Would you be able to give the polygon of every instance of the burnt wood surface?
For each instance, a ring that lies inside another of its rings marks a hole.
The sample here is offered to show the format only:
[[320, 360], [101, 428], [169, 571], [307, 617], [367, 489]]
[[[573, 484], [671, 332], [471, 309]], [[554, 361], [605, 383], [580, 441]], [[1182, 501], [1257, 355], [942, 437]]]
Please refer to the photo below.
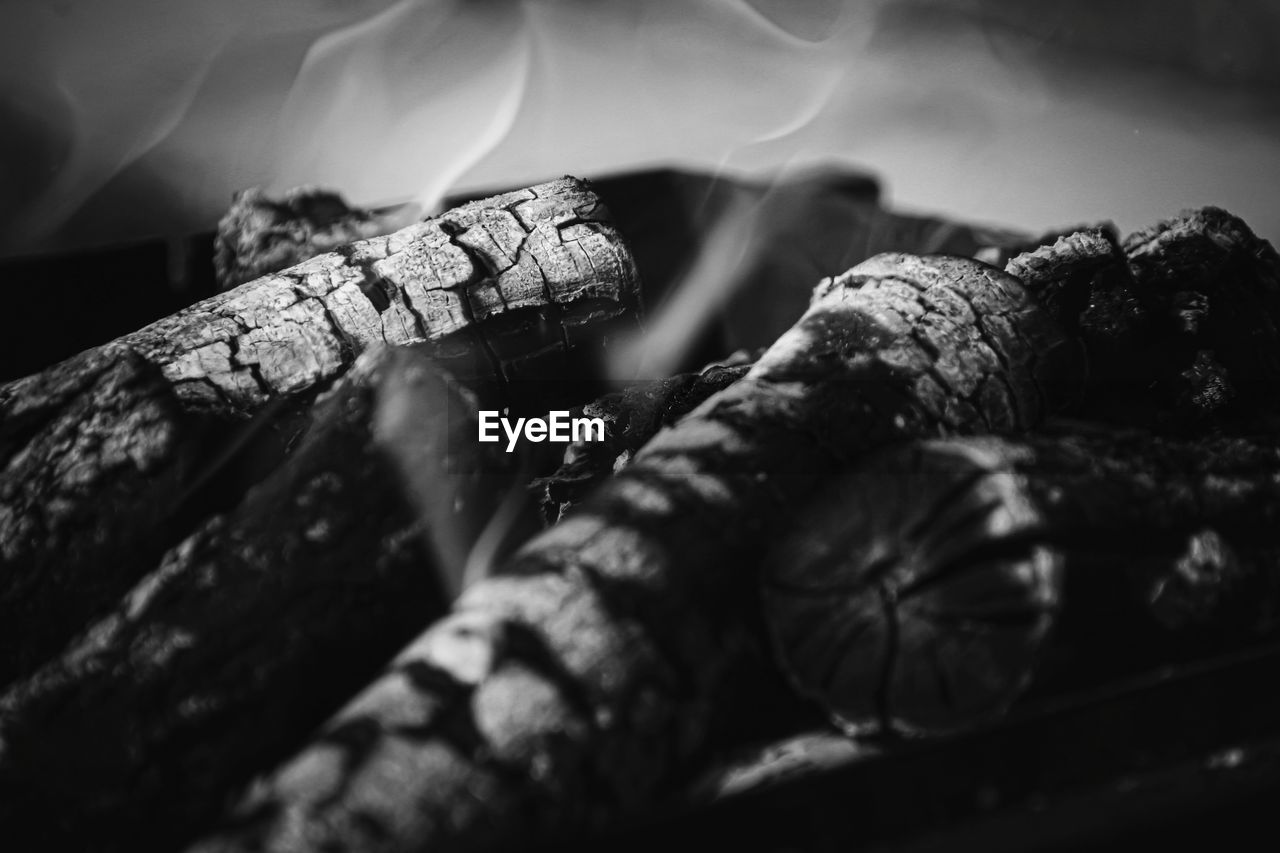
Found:
[[[1076, 340], [1085, 380], [1076, 388], [1060, 387], [1064, 410], [1124, 428], [1137, 423], [1189, 434], [1233, 423], [1239, 429], [1257, 425], [1249, 416], [1275, 409], [1280, 396], [1254, 391], [1237, 400], [1236, 385], [1265, 382], [1267, 344], [1280, 318], [1273, 296], [1280, 285], [1280, 262], [1270, 244], [1256, 237], [1241, 220], [1213, 207], [1187, 212], [1121, 241], [1111, 225], [1047, 235], [1045, 243], [1007, 258], [1006, 271], [1018, 277]], [[738, 358], [691, 373], [641, 383], [601, 397], [582, 409], [606, 420], [605, 442], [573, 444], [556, 472], [538, 482], [548, 520], [553, 522], [627, 461], [650, 438], [717, 390], [743, 376], [753, 358], [742, 352]], [[1190, 334], [1181, 306], [1197, 306], [1201, 320], [1194, 333], [1207, 335], [1210, 304], [1216, 306], [1215, 345], [1232, 334], [1252, 342], [1244, 355], [1227, 356], [1224, 366], [1212, 350], [1171, 344], [1173, 336]], [[1236, 293], [1254, 312], [1231, 308]], [[1221, 290], [1210, 303], [1205, 290]], [[1219, 276], [1229, 278], [1232, 285], [1217, 284]]]
[[0, 602], [0, 682], [6, 683], [44, 661], [93, 613], [153, 565], [166, 544], [166, 526], [178, 510], [188, 486], [207, 461], [216, 428], [186, 411], [159, 369], [134, 352], [98, 350], [44, 372], [40, 384], [3, 399], [0, 430]]
[[[0, 258], [0, 283], [6, 288], [6, 312], [0, 316], [0, 382], [17, 379], [137, 329], [218, 292], [215, 276], [215, 233], [211, 232], [74, 250], [56, 254]], [[699, 251], [703, 231], [726, 195], [736, 194], [740, 180], [672, 169], [656, 169], [592, 178], [590, 187], [604, 203], [636, 261], [649, 300], [661, 301]], [[840, 208], [861, 213], [876, 207], [878, 188], [874, 180], [860, 174], [834, 169], [808, 184], [812, 193], [837, 197]], [[682, 369], [692, 370], [723, 356], [725, 349], [721, 337], [710, 334]], [[782, 318], [784, 328], [804, 307], [812, 280], [864, 258], [862, 254], [799, 283], [800, 297], [792, 316]], [[511, 190], [506, 187], [444, 199], [446, 210]], [[862, 220], [855, 218], [838, 238], [860, 246], [868, 243], [857, 230]], [[805, 255], [820, 251], [815, 233], [801, 243]], [[761, 183], [747, 189], [754, 196], [764, 195], [769, 185]], [[57, 329], [50, 329], [37, 318], [58, 316]], [[886, 248], [917, 252], [922, 246], [904, 244]], [[801, 234], [792, 228], [786, 238], [794, 242]], [[375, 208], [372, 213], [391, 212], [395, 208]]]
[[602, 441], [574, 441], [565, 449], [561, 463], [554, 472], [533, 482], [533, 487], [539, 494], [545, 519], [549, 525], [559, 520], [575, 505], [585, 499], [604, 481], [623, 466], [661, 429], [674, 423], [714, 394], [746, 375], [751, 361], [711, 365], [697, 373], [683, 374], [664, 379], [638, 383], [600, 397], [580, 408], [581, 416], [602, 418], [606, 427]]
[[[164, 849], [182, 841], [218, 812], [234, 787], [290, 752], [415, 633], [444, 612], [458, 579], [451, 577], [507, 492], [515, 485], [513, 457], [475, 442], [475, 399], [452, 379], [440, 373], [422, 348], [371, 349], [319, 404], [299, 450], [230, 513], [210, 520], [172, 551], [116, 607], [45, 667], [0, 696], [0, 834], [41, 841], [43, 849]], [[402, 487], [401, 464], [410, 457], [433, 484], [437, 510], [425, 513]]]
[[526, 544], [498, 575], [470, 587], [447, 617], [402, 650], [385, 674], [352, 700], [310, 745], [254, 786], [229, 823], [195, 850], [299, 850], [325, 846], [460, 849], [529, 841], [571, 827], [597, 825], [650, 803], [659, 785], [682, 769], [703, 738], [713, 696], [733, 653], [755, 582], [752, 557], [797, 501], [836, 464], [903, 437], [947, 430], [1019, 429], [1044, 415], [1053, 353], [1063, 336], [1015, 279], [989, 266], [959, 259], [882, 255], [817, 288], [812, 308], [741, 378], [653, 440], [571, 516]]
[[473, 203], [385, 237], [365, 241], [226, 292], [54, 367], [0, 388], [0, 682], [25, 672], [152, 566], [142, 556], [153, 542], [172, 543], [178, 495], [191, 485], [188, 473], [214, 459], [236, 421], [324, 388], [370, 345], [430, 342], [437, 357], [462, 379], [502, 383], [526, 378], [545, 382], [522, 383], [542, 412], [572, 391], [574, 403], [590, 395], [580, 385], [596, 374], [599, 349], [613, 323], [634, 322], [640, 287], [633, 262], [597, 197], [580, 181], [570, 178]]
[[[481, 823], [514, 814], [498, 838], [524, 841], [602, 824], [652, 806], [652, 792], [670, 789], [704, 757], [709, 731], [724, 721], [723, 696], [712, 700], [709, 685], [724, 686], [728, 672], [741, 665], [744, 620], [753, 605], [746, 586], [725, 581], [726, 568], [706, 568], [705, 563], [752, 567], [773, 533], [792, 532], [796, 517], [811, 528], [849, 523], [809, 509], [818, 483], [871, 447], [896, 439], [872, 436], [851, 453], [842, 441], [858, 444], [865, 436], [827, 438], [854, 404], [832, 392], [819, 404], [800, 406], [788, 383], [808, 388], [832, 364], [853, 375], [867, 404], [858, 413], [859, 429], [905, 437], [956, 432], [1017, 431], [1037, 421], [1047, 408], [1063, 406], [1076, 415], [1107, 423], [1056, 422], [1049, 435], [1016, 442], [983, 439], [981, 452], [965, 442], [932, 442], [919, 480], [955, 486], [949, 511], [927, 512], [928, 496], [909, 535], [928, 527], [955, 546], [943, 560], [934, 540], [915, 555], [938, 576], [926, 579], [928, 603], [968, 624], [957, 633], [955, 618], [934, 622], [908, 614], [915, 591], [879, 599], [875, 615], [917, 630], [917, 650], [951, 645], [948, 654], [875, 656], [874, 718], [878, 728], [914, 729], [912, 724], [895, 726], [889, 708], [960, 706], [954, 690], [942, 690], [936, 671], [960, 660], [964, 668], [982, 664], [983, 648], [1029, 648], [1032, 656], [995, 654], [995, 664], [1014, 676], [998, 680], [999, 708], [1018, 695], [1008, 732], [1025, 726], [1018, 709], [1055, 702], [1066, 693], [1157, 666], [1183, 666], [1219, 649], [1270, 635], [1276, 592], [1269, 569], [1276, 555], [1263, 528], [1270, 523], [1266, 477], [1254, 482], [1249, 471], [1271, 471], [1266, 437], [1238, 435], [1245, 430], [1272, 427], [1276, 381], [1277, 267], [1275, 252], [1231, 215], [1209, 208], [1186, 213], [1122, 241], [1107, 227], [1079, 231], [1013, 260], [1008, 266], [1062, 329], [1045, 340], [1017, 340], [1025, 330], [979, 321], [976, 332], [986, 345], [995, 339], [999, 378], [1008, 398], [1003, 406], [987, 384], [968, 381], [991, 367], [987, 355], [966, 344], [960, 310], [943, 287], [917, 302], [918, 314], [896, 290], [919, 276], [878, 270], [860, 320], [839, 319], [855, 344], [842, 344], [810, 317], [810, 328], [831, 352], [823, 367], [801, 370], [802, 379], [774, 382], [764, 401], [757, 399], [761, 383], [743, 379], [747, 366], [715, 367], [701, 375], [663, 380], [604, 397], [588, 408], [610, 423], [605, 445], [572, 447], [561, 470], [538, 484], [548, 497], [548, 521], [569, 512], [565, 523], [531, 545], [531, 554], [506, 566], [519, 577], [489, 581], [451, 617], [406, 650], [390, 673], [331, 723], [326, 734], [281, 771], [259, 782], [219, 841], [229, 846], [263, 840], [274, 849], [309, 849], [309, 843], [370, 842], [382, 830], [390, 833], [380, 841], [417, 845], [423, 838], [465, 846], [490, 839]], [[86, 574], [77, 563], [117, 551], [144, 568], [154, 566], [162, 549], [174, 539], [174, 508], [192, 510], [191, 481], [202, 482], [225, 440], [225, 418], [262, 410], [262, 403], [222, 410], [172, 386], [168, 372], [138, 351], [104, 347], [48, 371], [50, 394], [20, 408], [15, 430], [0, 425], [0, 449], [21, 461], [42, 459], [20, 448], [29, 439], [55, 463], [24, 469], [56, 493], [66, 482], [104, 496], [98, 503], [53, 501], [38, 520], [65, 538], [74, 558], [58, 563]], [[2, 764], [25, 768], [4, 784], [26, 791], [9, 817], [27, 809], [34, 824], [52, 832], [48, 839], [124, 838], [129, 815], [170, 795], [153, 784], [166, 771], [138, 770], [151, 760], [145, 738], [133, 730], [121, 739], [138, 758], [130, 770], [102, 743], [85, 748], [88, 716], [73, 698], [85, 683], [86, 707], [125, 708], [142, 697], [182, 693], [230, 659], [219, 643], [207, 640], [198, 648], [213, 649], [214, 664], [187, 681], [177, 670], [155, 665], [156, 680], [117, 692], [113, 684], [139, 660], [162, 659], [179, 647], [163, 607], [147, 606], [132, 628], [127, 623], [132, 604], [182, 599], [164, 590], [184, 589], [197, 572], [188, 565], [168, 587], [154, 573], [131, 592], [123, 604], [35, 677], [11, 689], [2, 706], [14, 709], [15, 732], [52, 708], [52, 725], [80, 735], [25, 742], [42, 744], [35, 760], [14, 762], [6, 729]], [[487, 334], [449, 336], [434, 352], [460, 373], [481, 380], [518, 378], [547, 356], [560, 362], [543, 376], [559, 374], [564, 347], [542, 348], [537, 342], [557, 337], [551, 312], [542, 310], [478, 321]], [[240, 762], [234, 731], [224, 764], [217, 761], [208, 786], [174, 784], [178, 821], [160, 820], [141, 845], [181, 838], [176, 822], [199, 823], [248, 776], [301, 745], [299, 731], [268, 759]], [[827, 815], [808, 839], [817, 849], [831, 839], [820, 834], [830, 830], [845, 842], [902, 836], [908, 823], [868, 820], [860, 832]], [[104, 574], [105, 590], [88, 583], [66, 590], [57, 610], [90, 612], [115, 599], [120, 579]], [[188, 713], [194, 733], [225, 719], [214, 702], [202, 709], [196, 701], [180, 712], [155, 712], [156, 731], [181, 731]], [[244, 507], [257, 506], [261, 518], [271, 517], [265, 499], [251, 495], [236, 511], [199, 529], [186, 544], [205, 542], [194, 554], [206, 554], [228, 518], [253, 531]], [[658, 438], [657, 445], [677, 443], [649, 460], [641, 445], [725, 387], [736, 402], [710, 416], [700, 410]], [[379, 780], [394, 783], [406, 762], [420, 762], [444, 793], [420, 788], [380, 793]], [[291, 402], [290, 414], [268, 418], [271, 428], [291, 434], [297, 413], [327, 379], [304, 391], [270, 395]], [[1051, 571], [1032, 573], [1035, 583], [1003, 584], [1034, 551], [1052, 557]], [[871, 516], [893, 524], [892, 505], [909, 487], [877, 489]], [[778, 433], [818, 444], [784, 461], [767, 448]], [[101, 423], [82, 435], [71, 419], [41, 432], [42, 418], [59, 408]], [[131, 774], [145, 781], [136, 800], [94, 787]], [[30, 631], [37, 644], [14, 652], [33, 655], [18, 668], [33, 665], [66, 629], [55, 625], [52, 639]], [[277, 506], [288, 500], [283, 484], [298, 475], [291, 463], [264, 486]], [[447, 513], [424, 512], [420, 494], [409, 499], [418, 527], [448, 524]], [[318, 704], [328, 713], [378, 666], [371, 658], [363, 674]], [[1239, 526], [1220, 521], [1235, 499], [1258, 499], [1260, 507], [1246, 508]], [[695, 522], [726, 528], [710, 545], [685, 536]], [[549, 393], [582, 400], [581, 383], [565, 396], [550, 383], [525, 398], [537, 408]], [[589, 321], [602, 338], [626, 312], [596, 314]], [[1187, 443], [1123, 429], [1131, 423], [1192, 438]], [[123, 545], [112, 541], [135, 518], [150, 526]], [[730, 331], [755, 328], [753, 300], [741, 301], [747, 324], [730, 319]], [[88, 771], [82, 791], [71, 790], [84, 761], [99, 759], [108, 767]], [[658, 506], [664, 501], [679, 511], [693, 509], [692, 519], [672, 524]], [[179, 761], [209, 761], [205, 747], [189, 742]], [[1152, 527], [1140, 506], [1162, 506], [1168, 516]], [[1262, 727], [1224, 723], [1216, 744], [1231, 730], [1246, 736]], [[1127, 696], [1101, 701], [1104, 712], [1122, 715]], [[689, 231], [664, 214], [654, 233]], [[512, 710], [527, 695], [543, 698], [526, 716]], [[1174, 758], [1180, 745], [1150, 739], [1153, 749]], [[670, 573], [696, 565], [697, 581], [672, 580]], [[1203, 445], [1222, 466], [1216, 468], [1199, 455], [1198, 439], [1216, 435]], [[64, 583], [57, 572], [35, 575], [34, 585]], [[992, 584], [1003, 590], [1034, 591], [1029, 597], [991, 595]], [[965, 610], [974, 594], [985, 598], [977, 618]], [[896, 347], [884, 341], [906, 329], [911, 343]], [[672, 529], [677, 545], [691, 544], [673, 557], [665, 545]], [[801, 783], [787, 783], [773, 802], [782, 804]], [[66, 471], [81, 456], [96, 460], [92, 468]], [[720, 824], [721, 840], [754, 823], [747, 819], [731, 830]], [[1012, 369], [1004, 359], [1011, 341], [1020, 344]], [[129, 729], [108, 713], [103, 731]], [[455, 552], [472, 534], [458, 529], [452, 538]], [[1119, 757], [1111, 770], [1095, 768], [1094, 782], [1125, 764]], [[1014, 524], [1005, 510], [1014, 499], [1022, 505]], [[573, 648], [596, 641], [619, 652]], [[1017, 747], [999, 752], [999, 760], [1014, 764]], [[805, 541], [840, 542], [829, 530]], [[891, 766], [872, 759], [879, 772], [892, 783]], [[154, 492], [138, 493], [137, 480], [152, 479]], [[418, 566], [440, 560], [426, 551], [414, 558]], [[313, 699], [323, 691], [316, 683], [299, 690]], [[265, 700], [237, 697], [229, 690], [231, 706]], [[924, 661], [914, 676], [898, 677], [908, 665]], [[884, 755], [890, 761], [905, 754], [893, 743]], [[985, 620], [992, 629], [984, 638], [972, 625]], [[384, 469], [383, 490], [397, 478], [394, 470]], [[284, 714], [304, 715], [300, 706], [286, 703]], [[941, 276], [957, 284], [965, 277], [953, 270]], [[1002, 262], [1015, 242], [1010, 235], [999, 255]], [[127, 398], [139, 393], [147, 402], [134, 408]], [[885, 464], [904, 465], [901, 454], [885, 457]], [[975, 719], [970, 707], [959, 715], [967, 726]], [[690, 718], [687, 726], [670, 722], [680, 712]], [[802, 776], [835, 776], [821, 767]], [[877, 572], [894, 566], [881, 554]], [[1170, 485], [1170, 492], [1152, 492], [1153, 483]], [[401, 473], [409, 457], [394, 452]], [[888, 426], [866, 425], [893, 414]], [[268, 692], [293, 683], [283, 676]], [[983, 491], [995, 479], [1008, 488]], [[858, 347], [876, 354], [859, 362]], [[663, 259], [679, 277], [672, 253]], [[977, 829], [960, 839], [989, 837]], [[595, 499], [588, 495], [604, 481], [604, 491]], [[65, 625], [82, 624], [84, 618], [71, 615]], [[902, 530], [881, 537], [910, 539]], [[398, 498], [396, 513], [405, 512], [405, 499]], [[86, 805], [84, 818], [67, 818]], [[208, 503], [188, 523], [208, 514]], [[703, 827], [716, 826], [714, 810]], [[392, 647], [423, 626], [419, 622]], [[362, 440], [351, 441], [353, 459]], [[360, 528], [371, 520], [346, 520]], [[973, 296], [961, 286], [961, 302]], [[261, 621], [264, 607], [249, 614]], [[734, 470], [750, 468], [755, 479]], [[328, 784], [330, 797], [316, 799]], [[144, 707], [137, 719], [152, 719]], [[193, 604], [186, 615], [197, 622]], [[570, 510], [585, 501], [579, 515]], [[801, 410], [802, 420], [787, 420]]]
[[212, 260], [218, 288], [223, 291], [357, 241], [391, 233], [413, 221], [402, 209], [376, 211], [350, 206], [340, 194], [315, 187], [294, 188], [277, 198], [268, 197], [259, 187], [252, 187], [236, 193], [230, 207], [219, 221], [215, 233]]
[[1077, 409], [1094, 417], [1190, 435], [1275, 412], [1280, 394], [1280, 257], [1270, 243], [1256, 236], [1242, 220], [1220, 209], [1209, 206], [1188, 211], [1119, 240], [1111, 228], [1085, 229], [1011, 259], [1005, 270], [1019, 277], [1082, 342], [1089, 362], [1089, 380]]
[[1044, 696], [1274, 638], [1280, 617], [1280, 442], [1234, 437], [1195, 441], [1164, 439], [1142, 432], [1074, 427], [1070, 434], [1029, 436], [1015, 441], [986, 437], [925, 441], [881, 455], [814, 498], [789, 534], [764, 563], [764, 605], [782, 658], [798, 688], [827, 707], [842, 725], [860, 732], [940, 733], [995, 720], [1029, 688]]

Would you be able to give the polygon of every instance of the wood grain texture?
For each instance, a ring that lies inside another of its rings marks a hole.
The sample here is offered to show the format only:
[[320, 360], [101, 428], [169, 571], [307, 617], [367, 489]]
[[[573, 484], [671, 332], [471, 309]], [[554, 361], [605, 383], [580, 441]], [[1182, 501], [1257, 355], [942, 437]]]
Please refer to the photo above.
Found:
[[[277, 396], [302, 390], [333, 378], [362, 350], [373, 343], [401, 344], [444, 340], [471, 330], [483, 348], [494, 349], [506, 328], [489, 322], [528, 311], [549, 313], [561, 333], [543, 341], [544, 348], [565, 345], [584, 326], [603, 315], [618, 315], [636, 305], [639, 285], [629, 254], [608, 222], [605, 208], [582, 182], [569, 178], [462, 206], [387, 236], [365, 240], [231, 290], [129, 336], [124, 342], [160, 368], [188, 408], [248, 411]], [[493, 373], [502, 375], [502, 359], [494, 353]]]
[[931, 734], [954, 731], [997, 720], [1029, 687], [1044, 691], [1104, 683], [1106, 679], [1221, 652], [1275, 634], [1280, 603], [1280, 443], [1238, 437], [1188, 441], [1108, 428], [1070, 432], [1013, 439], [978, 437], [916, 442], [873, 459], [816, 496], [789, 535], [770, 553], [763, 570], [766, 614], [794, 684], [826, 707], [847, 730]]
[[1065, 338], [1014, 277], [967, 259], [882, 255], [818, 286], [812, 307], [747, 373], [649, 442], [630, 463], [564, 521], [530, 541], [498, 574], [469, 588], [448, 616], [403, 649], [383, 676], [355, 698], [306, 749], [254, 785], [223, 830], [195, 847], [200, 851], [374, 849], [387, 851], [487, 849], [602, 823], [650, 803], [661, 782], [683, 769], [703, 737], [710, 706], [754, 594], [758, 551], [792, 508], [835, 467], [894, 440], [942, 431], [1026, 427], [1051, 407], [1050, 355]]

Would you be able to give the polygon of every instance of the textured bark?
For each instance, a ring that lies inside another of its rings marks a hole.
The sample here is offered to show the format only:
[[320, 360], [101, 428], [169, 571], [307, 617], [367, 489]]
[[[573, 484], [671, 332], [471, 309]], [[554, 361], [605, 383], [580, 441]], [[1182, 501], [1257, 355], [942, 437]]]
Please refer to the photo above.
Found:
[[648, 803], [660, 782], [682, 768], [702, 738], [709, 709], [755, 591], [754, 556], [793, 506], [835, 466], [902, 437], [956, 429], [1020, 428], [1036, 421], [1050, 403], [1046, 355], [1060, 346], [1061, 334], [1012, 277], [973, 261], [885, 254], [819, 286], [811, 309], [744, 376], [659, 435], [569, 518], [527, 543], [501, 573], [469, 588], [448, 615], [401, 652], [385, 675], [356, 697], [305, 750], [254, 786], [224, 831], [197, 846], [199, 850], [464, 849], [518, 843], [609, 819]]
[[1133, 356], [1141, 345], [1147, 323], [1146, 308], [1138, 301], [1126, 259], [1113, 231], [1105, 228], [1092, 228], [1071, 233], [1015, 257], [1006, 264], [1006, 272], [1019, 277], [1063, 325], [1078, 333], [1089, 348], [1094, 367], [1106, 376], [1126, 365], [1115, 363]]
[[1201, 656], [1275, 632], [1280, 603], [1280, 444], [1235, 438], [1185, 442], [1109, 430], [1066, 436], [1033, 436], [1016, 442], [988, 437], [918, 442], [875, 459], [816, 497], [791, 534], [765, 559], [765, 608], [782, 658], [799, 690], [821, 701], [847, 729], [937, 733], [991, 721], [1036, 680], [1042, 688], [1059, 688], [1082, 675], [1095, 684], [1112, 675], [1173, 662], [1181, 655]]
[[[473, 543], [514, 481], [511, 456], [475, 442], [475, 400], [435, 369], [421, 350], [379, 348], [366, 353], [338, 387], [317, 406], [313, 425], [298, 452], [229, 514], [210, 521], [173, 551], [117, 607], [50, 664], [0, 697], [0, 834], [33, 839], [45, 833], [44, 849], [68, 849], [91, 842], [96, 849], [164, 849], [187, 837], [219, 810], [233, 787], [286, 755], [419, 630], [445, 611], [456, 565], [441, 565]], [[411, 458], [432, 482], [436, 511], [424, 511], [399, 489], [400, 463]]]
[[625, 322], [636, 307], [638, 283], [631, 258], [595, 196], [581, 182], [568, 178], [460, 207], [386, 237], [365, 241], [234, 289], [44, 372], [0, 387], [0, 599], [0, 650], [12, 656], [21, 643], [23, 660], [6, 657], [0, 672], [22, 672], [29, 661], [54, 652], [95, 608], [104, 608], [153, 565], [137, 553], [150, 538], [175, 538], [163, 529], [191, 458], [212, 455], [208, 444], [194, 450], [210, 432], [226, 432], [225, 421], [259, 412], [270, 402], [316, 391], [338, 376], [362, 350], [374, 344], [428, 342], [459, 378], [520, 379], [554, 375], [561, 384], [525, 383], [536, 397], [594, 373], [594, 351], [611, 322]]
[[219, 221], [215, 235], [213, 260], [218, 289], [224, 290], [297, 264], [350, 243], [390, 233], [409, 223], [404, 210], [374, 211], [351, 207], [339, 194], [313, 187], [301, 187], [290, 190], [278, 199], [268, 198], [260, 188], [255, 187], [236, 193], [231, 206]]
[[173, 512], [192, 471], [199, 467], [206, 430], [183, 412], [180, 403], [158, 369], [128, 350], [103, 349], [90, 352], [41, 375], [44, 381], [0, 402], [5, 411], [0, 427], [0, 581], [0, 683], [6, 683], [42, 662], [94, 611], [121, 591], [120, 567], [137, 569], [158, 558], [163, 545], [162, 522]]
[[441, 343], [447, 355], [453, 345], [488, 357], [476, 365], [481, 376], [504, 375], [518, 370], [520, 360], [536, 352], [566, 349], [598, 319], [620, 316], [636, 304], [638, 284], [632, 262], [597, 198], [579, 181], [570, 178], [472, 203], [384, 237], [364, 241], [253, 282], [198, 304], [124, 339], [124, 343], [160, 367], [185, 404], [194, 409], [246, 411], [280, 395], [303, 390], [336, 377], [361, 350], [374, 343], [407, 344], [426, 340]]

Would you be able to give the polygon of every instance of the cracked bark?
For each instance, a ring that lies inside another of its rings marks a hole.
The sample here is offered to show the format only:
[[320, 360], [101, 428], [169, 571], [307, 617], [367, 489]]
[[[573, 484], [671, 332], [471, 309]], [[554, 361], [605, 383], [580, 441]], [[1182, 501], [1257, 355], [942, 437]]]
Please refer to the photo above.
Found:
[[342, 710], [306, 749], [254, 785], [223, 831], [195, 847], [201, 851], [352, 849], [473, 849], [542, 838], [635, 811], [650, 800], [660, 782], [683, 767], [703, 737], [712, 697], [728, 664], [755, 586], [754, 555], [800, 499], [834, 467], [894, 440], [941, 431], [1026, 427], [1042, 416], [1056, 386], [1051, 368], [1064, 337], [1014, 278], [986, 265], [961, 259], [882, 255], [818, 286], [812, 308], [741, 378], [646, 444], [633, 460], [564, 521], [530, 541], [500, 573], [471, 587], [446, 617], [404, 649], [383, 675]]
[[[286, 756], [415, 633], [443, 613], [456, 580], [450, 578], [509, 489], [518, 488], [512, 457], [475, 440], [475, 399], [436, 369], [421, 348], [377, 348], [365, 353], [337, 387], [316, 406], [311, 427], [299, 450], [231, 512], [208, 522], [177, 547], [115, 607], [56, 659], [0, 697], [0, 834], [40, 841], [45, 849], [172, 849], [215, 815], [229, 793], [251, 774]], [[403, 462], [432, 481], [434, 508], [424, 508], [397, 488]]]
[[[1174, 325], [1182, 326], [1178, 306], [1209, 304], [1187, 293], [1216, 286], [1219, 275], [1234, 276], [1235, 289], [1268, 293], [1275, 284], [1267, 270], [1276, 262], [1269, 244], [1254, 237], [1240, 220], [1214, 208], [1189, 212], [1131, 237], [1122, 244], [1110, 225], [1046, 236], [1045, 244], [1023, 251], [1006, 261], [1006, 271], [1018, 277], [1079, 342], [1089, 378], [1070, 397], [1074, 413], [1121, 421], [1202, 427], [1206, 416], [1219, 415], [1236, 388], [1231, 374], [1206, 349], [1189, 349], [1170, 340]], [[538, 482], [547, 521], [557, 520], [636, 453], [654, 435], [716, 391], [745, 374], [746, 366], [713, 366], [702, 372], [657, 380], [603, 396], [582, 409], [584, 413], [606, 419], [606, 441], [569, 446], [560, 469]], [[1280, 316], [1261, 309], [1251, 320], [1233, 308], [1232, 325], [1236, 332], [1267, 337]], [[1238, 372], [1240, 359], [1228, 359]], [[1265, 355], [1265, 346], [1258, 346], [1258, 357]], [[1148, 270], [1135, 276], [1138, 265]]]
[[0, 484], [0, 684], [32, 669], [58, 648], [89, 614], [122, 591], [122, 573], [142, 570], [160, 556], [164, 543], [162, 528], [203, 459], [208, 427], [187, 414], [158, 369], [131, 351], [97, 350], [42, 374], [42, 384], [0, 402], [5, 411], [0, 426], [0, 457], [5, 463]]
[[1105, 428], [1066, 435], [1037, 435], [1016, 441], [986, 437], [924, 441], [884, 454], [842, 478], [807, 504], [795, 528], [764, 560], [763, 600], [779, 653], [797, 688], [820, 703], [848, 730], [941, 733], [992, 721], [1029, 688], [1048, 694], [1199, 657], [1275, 634], [1280, 603], [1280, 574], [1274, 567], [1280, 545], [1280, 448], [1274, 441], [1228, 438], [1191, 442]]
[[0, 673], [0, 681], [28, 671], [150, 567], [145, 545], [175, 538], [166, 528], [191, 467], [214, 453], [207, 438], [278, 400], [314, 393], [341, 374], [359, 353], [371, 345], [428, 342], [448, 369], [461, 378], [510, 386], [516, 380], [556, 376], [556, 381], [524, 383], [532, 396], [555, 393], [593, 374], [597, 352], [612, 325], [630, 321], [638, 307], [638, 282], [632, 259], [596, 196], [581, 181], [565, 179], [469, 204], [387, 236], [360, 242], [213, 297], [129, 335], [42, 372], [0, 387]]
[[[632, 262], [597, 198], [579, 181], [567, 179], [469, 204], [387, 236], [359, 242], [210, 299], [125, 339], [127, 344], [161, 367], [187, 406], [251, 410], [272, 397], [301, 390], [335, 377], [362, 348], [374, 343], [407, 344], [425, 340], [440, 343], [445, 355], [475, 339], [495, 351], [498, 364], [477, 367], [481, 375], [518, 373], [519, 363], [535, 352], [560, 349], [589, 333], [594, 321], [615, 318], [636, 307], [638, 284]], [[564, 336], [544, 334], [544, 324], [554, 324]]]
[[375, 211], [352, 207], [339, 194], [314, 187], [300, 187], [289, 190], [278, 198], [268, 198], [259, 186], [236, 193], [230, 207], [218, 222], [214, 243], [214, 267], [219, 290], [225, 290], [294, 265], [325, 252], [339, 250], [347, 244], [393, 232], [412, 221], [407, 207]]

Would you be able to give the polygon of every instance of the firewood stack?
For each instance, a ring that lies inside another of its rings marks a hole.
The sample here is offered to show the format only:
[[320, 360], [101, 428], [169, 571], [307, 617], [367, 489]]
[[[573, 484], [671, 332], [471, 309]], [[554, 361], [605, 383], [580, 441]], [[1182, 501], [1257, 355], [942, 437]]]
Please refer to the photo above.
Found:
[[[1280, 377], [1280, 258], [1240, 220], [1213, 207], [1187, 213], [1121, 240], [1110, 226], [1083, 228], [1013, 255], [1005, 244], [974, 257], [883, 252], [816, 283], [808, 308], [770, 347], [601, 395], [600, 353], [639, 317], [642, 287], [626, 238], [588, 186], [570, 178], [481, 201], [302, 260], [0, 390], [0, 678], [0, 838], [37, 838], [44, 849], [246, 851], [510, 849], [586, 837], [732, 787], [715, 779], [773, 779], [779, 749], [743, 765], [725, 758], [750, 746], [734, 718], [767, 716], [742, 730], [804, 745], [810, 769], [788, 765], [787, 778], [996, 725], [1041, 702], [1119, 678], [1257, 646], [1276, 636], [1280, 596], [1280, 444], [1274, 432]], [[605, 440], [516, 455], [474, 440], [479, 409], [534, 413], [566, 407], [606, 421]], [[271, 212], [270, 238], [234, 230], [255, 217], [230, 216], [220, 237], [222, 273], [234, 278], [331, 247], [337, 214], [319, 239], [259, 198], [239, 201]], [[358, 235], [373, 219], [343, 206]]]

